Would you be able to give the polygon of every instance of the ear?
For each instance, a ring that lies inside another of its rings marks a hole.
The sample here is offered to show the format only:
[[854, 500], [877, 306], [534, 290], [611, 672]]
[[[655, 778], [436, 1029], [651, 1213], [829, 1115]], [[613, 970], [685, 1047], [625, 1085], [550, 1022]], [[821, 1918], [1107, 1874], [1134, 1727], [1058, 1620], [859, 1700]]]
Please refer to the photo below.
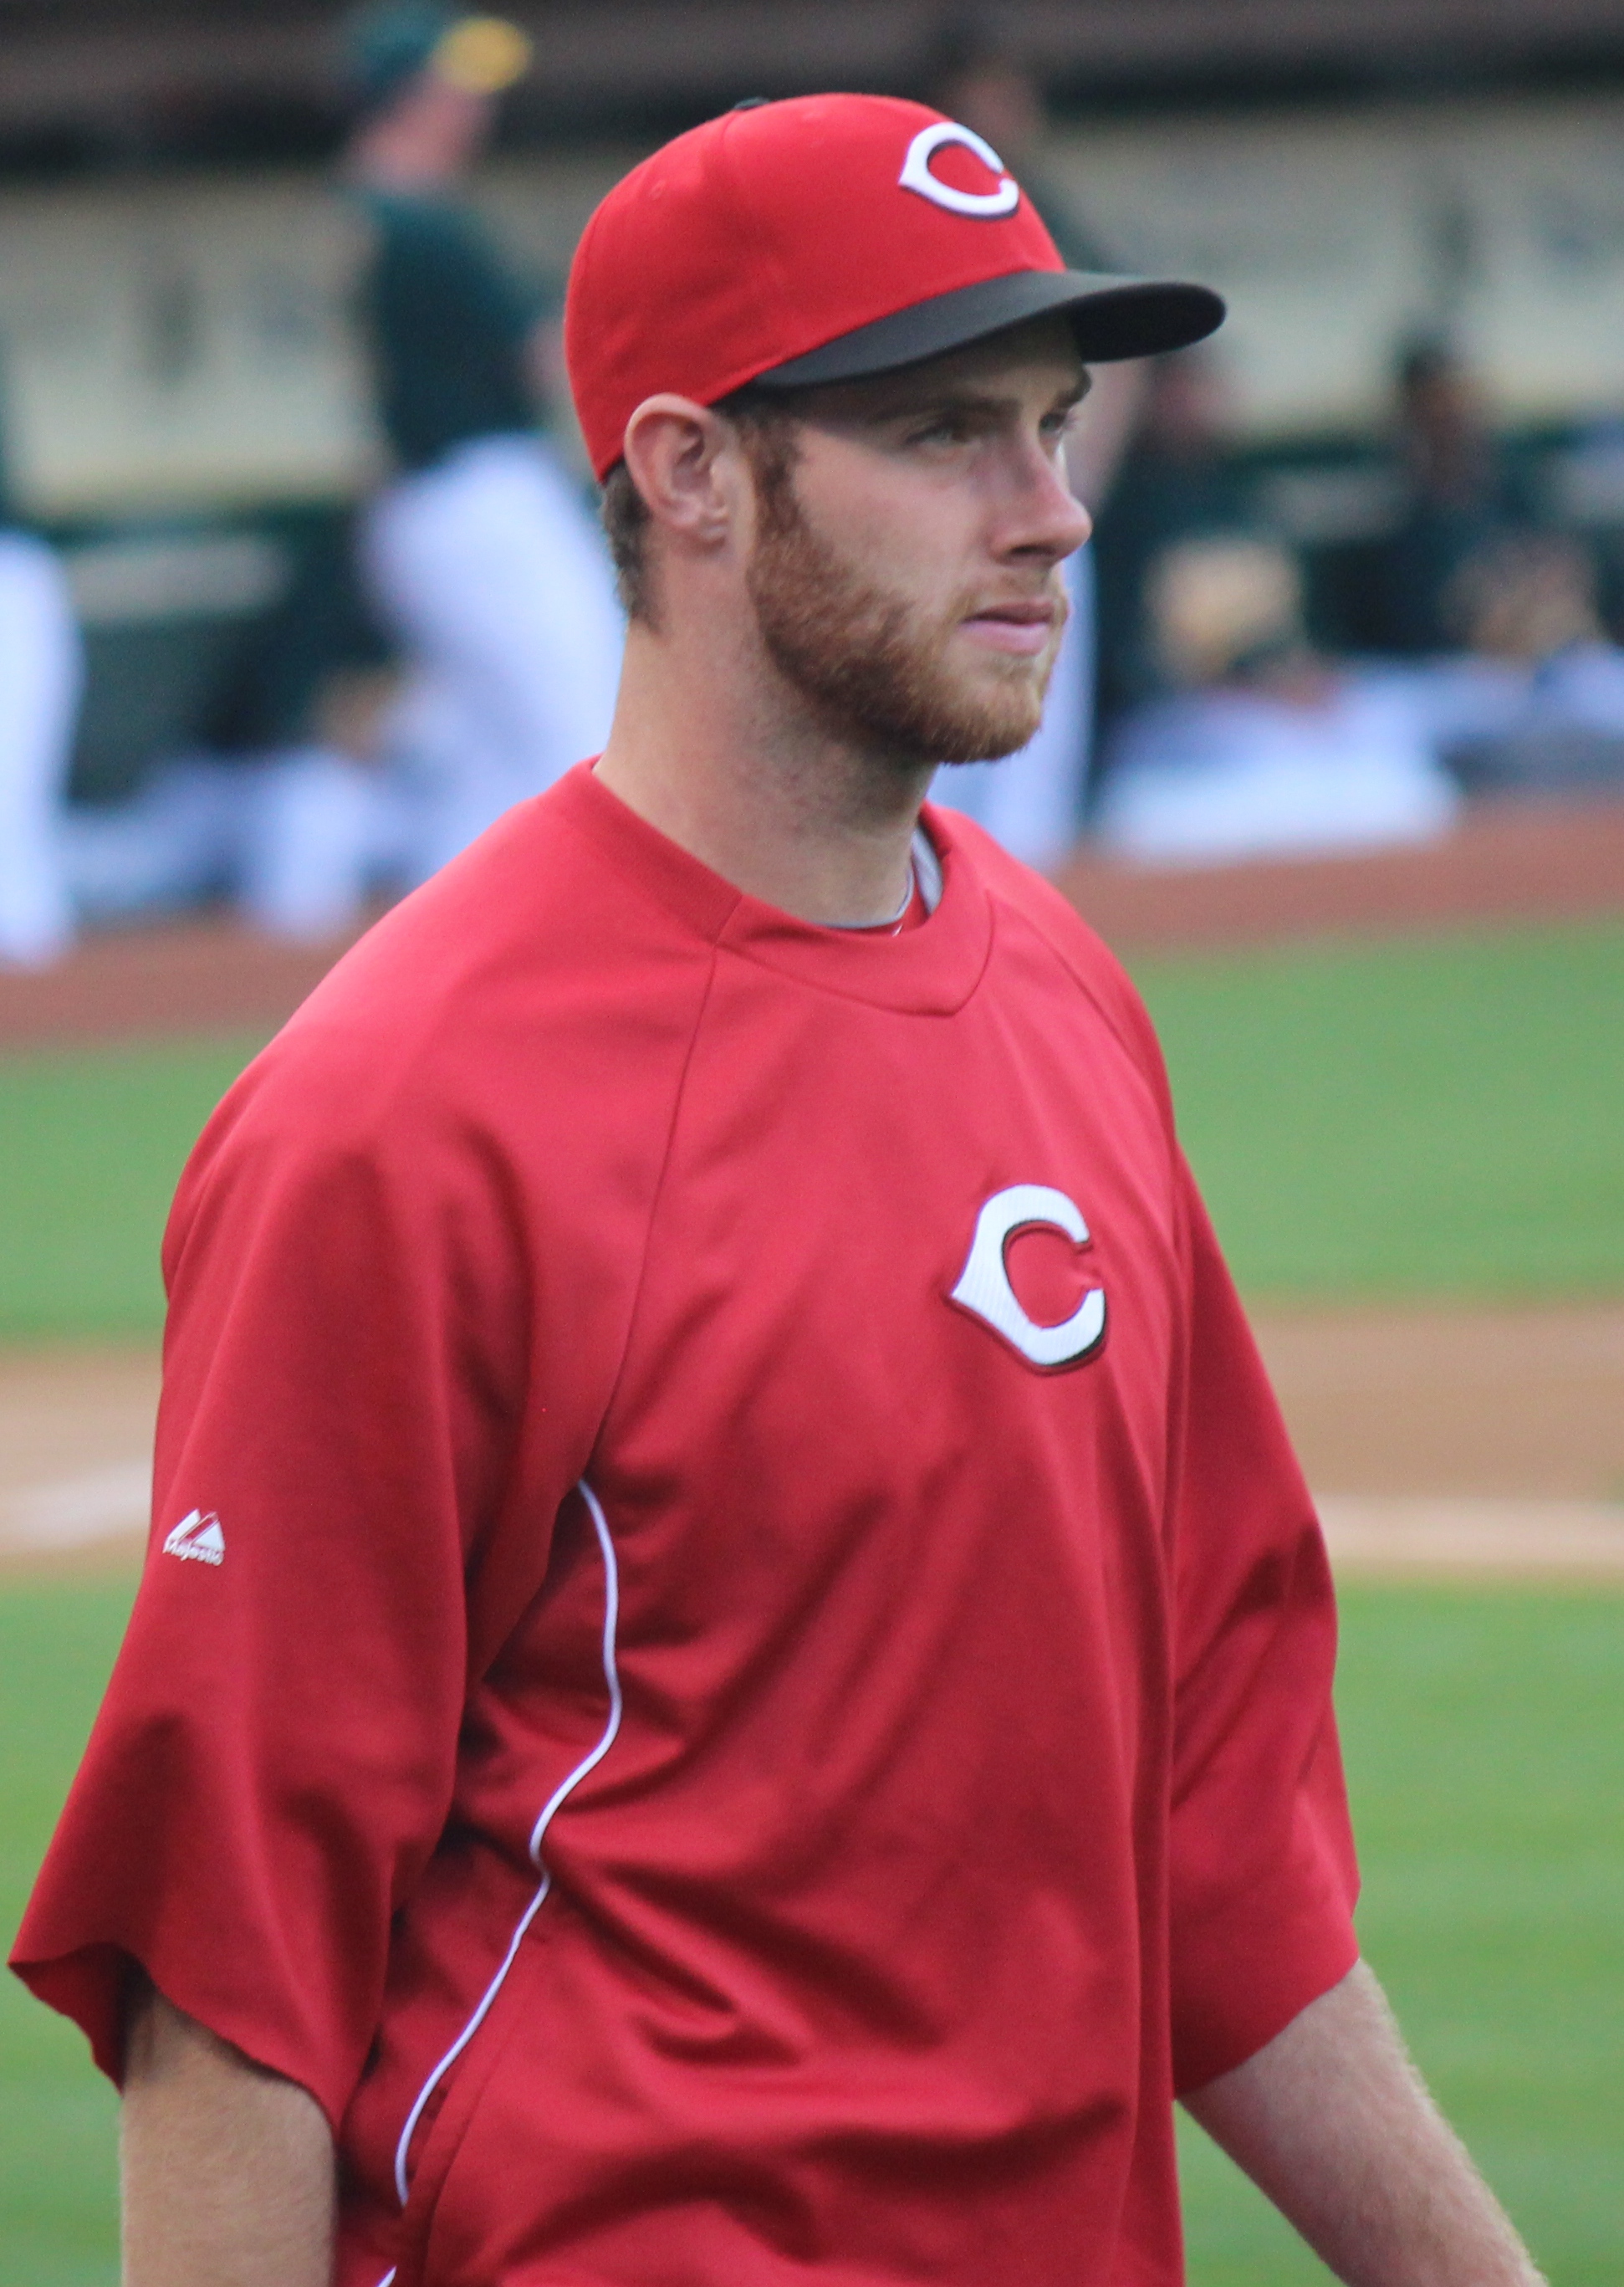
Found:
[[652, 518], [680, 541], [706, 552], [721, 547], [736, 529], [747, 499], [747, 485], [737, 438], [729, 424], [711, 409], [678, 395], [664, 393], [645, 400], [632, 415], [625, 433], [624, 455], [627, 468]]

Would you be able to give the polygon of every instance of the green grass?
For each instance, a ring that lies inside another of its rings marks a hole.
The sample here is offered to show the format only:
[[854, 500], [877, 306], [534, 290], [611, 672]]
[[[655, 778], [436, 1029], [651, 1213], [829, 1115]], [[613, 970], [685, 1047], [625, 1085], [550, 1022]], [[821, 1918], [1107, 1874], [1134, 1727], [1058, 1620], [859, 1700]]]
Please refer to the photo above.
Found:
[[162, 1298], [157, 1255], [169, 1203], [186, 1154], [219, 1096], [263, 1041], [264, 1034], [10, 1055], [0, 1064], [0, 1337], [152, 1334], [162, 1324]]
[[[116, 2103], [111, 2090], [90, 2065], [86, 2046], [75, 2029], [36, 2004], [8, 1973], [0, 1985], [0, 2283], [11, 2287], [111, 2287], [116, 2275], [116, 2229], [114, 2173]], [[121, 1634], [130, 1596], [128, 1585], [7, 1587], [0, 1593], [0, 1922], [8, 1949], [37, 1864], [76, 1765]]]
[[1418, 942], [1286, 948], [1218, 958], [1139, 962], [1135, 971], [1163, 1038], [1186, 1142], [1239, 1282], [1249, 1293], [1333, 1296], [1618, 1292], [1624, 1285], [1624, 926], [1606, 925]]
[[[1362, 1933], [1430, 2077], [1545, 2263], [1556, 2287], [1614, 2287], [1624, 2273], [1624, 1597], [1530, 1592], [1364, 1588], [1346, 1595], [1339, 1700], [1367, 1877]], [[35, 2006], [9, 1978], [0, 1994], [0, 2287], [111, 2287], [115, 2275], [113, 2182], [114, 2103], [91, 2069], [78, 2036]], [[110, 1664], [128, 1594], [118, 1587], [51, 1586], [0, 1591], [0, 1734], [10, 1745], [0, 1787], [0, 1913], [13, 1925]], [[1306, 2287], [1327, 2277], [1253, 2191], [1197, 2135], [1185, 2141], [1191, 2287]]]
[[[1242, 1286], [1257, 1296], [1600, 1293], [1624, 1289], [1624, 926], [1584, 928], [1142, 962], [1136, 970], [1163, 1034], [1188, 1148]], [[0, 1072], [0, 1336], [150, 1334], [161, 1322], [157, 1252], [169, 1198], [191, 1140], [259, 1038], [240, 1037], [7, 1056]]]
[[[1137, 965], [1167, 1048], [1184, 1133], [1241, 1282], [1255, 1294], [1357, 1294], [1618, 1292], [1624, 1281], [1624, 931], [1615, 924], [1472, 939], [1300, 949]], [[1624, 2266], [1624, 1599], [1508, 1593], [1360, 1591], [1345, 1597], [1342, 1711], [1368, 1879], [1361, 1928], [1429, 2073], [1561, 2287], [1613, 2287]], [[157, 1248], [174, 1179], [212, 1104], [260, 1041], [236, 1038], [9, 1056], [0, 1063], [0, 1336], [150, 1334], [161, 1321]], [[81, 2040], [7, 1980], [0, 1981], [0, 2287], [112, 2287], [114, 2100], [88, 2066]], [[124, 1587], [59, 1586], [0, 1590], [0, 1920], [13, 1926], [109, 1667], [128, 1596]], [[1221, 2157], [1192, 2134], [1184, 2139], [1192, 2287], [1305, 2287], [1327, 2276]]]
[[[1624, 2261], [1624, 1597], [1502, 1590], [1410, 1590], [1344, 1589], [1338, 1700], [1365, 1878], [1360, 1941], [1388, 1989], [1430, 2081], [1558, 2287], [1618, 2287]], [[1323, 2287], [1329, 2275], [1203, 2138], [1183, 2135], [1193, 2287]]]

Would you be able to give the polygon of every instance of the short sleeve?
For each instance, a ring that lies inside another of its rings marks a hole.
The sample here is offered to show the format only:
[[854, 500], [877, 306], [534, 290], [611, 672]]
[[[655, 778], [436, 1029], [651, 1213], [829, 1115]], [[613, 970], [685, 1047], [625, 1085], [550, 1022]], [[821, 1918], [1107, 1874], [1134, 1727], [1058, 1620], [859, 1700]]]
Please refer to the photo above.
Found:
[[1176, 2085], [1188, 2091], [1241, 2063], [1347, 1972], [1358, 1957], [1352, 1919], [1358, 1878], [1332, 1705], [1336, 1624], [1328, 1563], [1313, 1506], [1248, 1326], [1188, 1171], [1181, 1169], [1189, 1238], [1190, 1317], [1187, 1375], [1176, 1429], [1175, 1742], [1171, 1848], [1171, 2002]]
[[252, 1070], [217, 1113], [182, 1183], [164, 1253], [170, 1302], [150, 1548], [130, 1625], [105, 1703], [17, 1944], [13, 1965], [37, 1995], [82, 2024], [104, 2069], [119, 2077], [123, 1981], [138, 1963], [169, 2000], [261, 2063], [307, 2086], [336, 2124], [359, 2073], [380, 2010], [390, 1920], [436, 1846], [451, 1800], [469, 1642], [464, 1563], [498, 1509], [526, 1306], [477, 1152], [397, 1111], [387, 1148], [352, 1110], [360, 1076], [330, 1057], [325, 1077]]

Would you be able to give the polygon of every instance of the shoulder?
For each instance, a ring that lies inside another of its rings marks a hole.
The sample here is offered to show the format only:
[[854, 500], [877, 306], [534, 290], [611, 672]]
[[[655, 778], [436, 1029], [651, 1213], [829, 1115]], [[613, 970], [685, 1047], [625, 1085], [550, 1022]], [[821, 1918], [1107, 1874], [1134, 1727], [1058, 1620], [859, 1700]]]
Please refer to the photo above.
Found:
[[1138, 991], [1120, 961], [1068, 900], [1049, 881], [1012, 856], [971, 819], [932, 807], [926, 819], [933, 839], [971, 867], [987, 891], [1004, 925], [1040, 943], [1057, 967], [1091, 1003], [1154, 1090], [1171, 1127], [1171, 1112], [1164, 1065], [1152, 1022]]
[[390, 194], [370, 194], [365, 205], [374, 232], [376, 267], [382, 277], [399, 286], [506, 277], [506, 270], [491, 235], [477, 214], [450, 202]]
[[437, 1175], [478, 1167], [493, 1182], [518, 1157], [542, 1176], [620, 1134], [661, 1133], [658, 1105], [674, 1088], [708, 988], [714, 951], [704, 914], [682, 914], [606, 836], [595, 835], [574, 772], [545, 795], [518, 806], [437, 876], [384, 917], [333, 969], [229, 1094], [203, 1138], [188, 1178], [193, 1184], [222, 1157], [296, 1171], [367, 1162], [377, 1175], [416, 1194], [435, 1190]]

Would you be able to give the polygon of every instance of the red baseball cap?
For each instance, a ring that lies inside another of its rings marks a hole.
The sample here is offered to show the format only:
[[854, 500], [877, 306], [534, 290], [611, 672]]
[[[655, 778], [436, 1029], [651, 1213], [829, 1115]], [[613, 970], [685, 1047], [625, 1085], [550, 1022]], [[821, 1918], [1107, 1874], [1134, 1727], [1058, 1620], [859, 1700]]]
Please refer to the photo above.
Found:
[[609, 193], [589, 220], [572, 267], [565, 313], [566, 352], [575, 404], [599, 479], [621, 456], [626, 426], [639, 403], [666, 390], [710, 405], [750, 382], [784, 389], [875, 374], [944, 352], [1047, 312], [1066, 313], [1085, 362], [1137, 357], [1184, 346], [1211, 333], [1226, 314], [1221, 298], [1202, 285], [1068, 271], [1036, 210], [982, 138], [926, 107], [893, 98], [837, 93], [739, 107], [674, 139], [635, 169]]

